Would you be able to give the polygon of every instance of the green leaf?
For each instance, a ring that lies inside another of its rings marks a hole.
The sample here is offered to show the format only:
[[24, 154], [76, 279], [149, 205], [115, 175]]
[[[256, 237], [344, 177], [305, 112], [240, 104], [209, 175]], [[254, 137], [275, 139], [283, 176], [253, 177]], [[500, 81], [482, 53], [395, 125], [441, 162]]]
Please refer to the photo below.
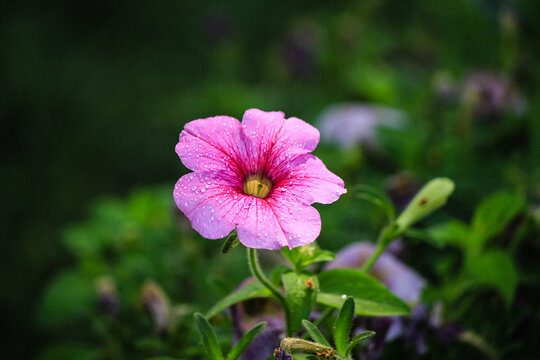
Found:
[[53, 345], [50, 345], [36, 357], [36, 360], [70, 360], [74, 359], [87, 360], [96, 360], [101, 359], [105, 356], [94, 346], [91, 346], [86, 344], [73, 342], [66, 342]]
[[235, 291], [228, 295], [217, 303], [207, 312], [206, 317], [211, 318], [223, 310], [232, 305], [243, 301], [255, 298], [266, 297], [270, 297], [270, 291], [263, 286], [260, 282], [255, 280], [243, 287]]
[[385, 214], [388, 218], [390, 222], [393, 222], [395, 215], [395, 209], [392, 203], [389, 199], [384, 192], [374, 187], [362, 184], [355, 187], [354, 189], [354, 193], [357, 197], [366, 201], [381, 209]]
[[331, 261], [335, 259], [335, 255], [333, 252], [326, 250], [317, 249], [316, 251], [309, 256], [308, 256], [303, 259], [302, 260], [300, 264], [301, 268], [304, 268], [311, 264], [316, 262], [320, 262]]
[[315, 325], [308, 320], [303, 319], [302, 323], [307, 332], [312, 339], [314, 341], [323, 345], [330, 347], [330, 345], [326, 338], [324, 336]]
[[353, 297], [347, 297], [337, 317], [334, 329], [334, 340], [337, 351], [342, 354], [346, 354], [347, 344], [349, 339], [352, 322], [354, 315], [355, 309], [355, 305]]
[[178, 360], [180, 359], [169, 357], [154, 357], [150, 358], [145, 359], [147, 360]]
[[133, 344], [136, 349], [139, 353], [163, 353], [167, 351], [167, 346], [162, 339], [150, 336], [145, 336], [147, 337], [140, 338], [134, 341]]
[[482, 248], [486, 240], [496, 235], [505, 229], [509, 223], [525, 206], [525, 200], [521, 196], [505, 192], [499, 192], [491, 195], [482, 201], [475, 211], [471, 224], [472, 229], [478, 237], [478, 249]]
[[429, 236], [436, 243], [441, 244], [441, 246], [448, 245], [455, 245], [465, 250], [468, 246], [468, 243], [471, 237], [471, 232], [467, 224], [457, 220], [451, 220], [446, 222], [429, 227], [426, 231]]
[[43, 325], [48, 326], [60, 326], [70, 324], [89, 317], [94, 312], [96, 295], [92, 281], [78, 272], [66, 272], [59, 275], [48, 285], [40, 305], [38, 317], [38, 321]]
[[353, 348], [365, 340], [375, 335], [375, 332], [371, 331], [365, 331], [355, 336], [350, 342], [347, 348], [346, 355], [348, 355], [352, 352]]
[[367, 316], [385, 316], [408, 315], [410, 310], [407, 304], [390, 292], [390, 291], [371, 276], [355, 269], [332, 269], [323, 272], [318, 275], [320, 287], [320, 292], [317, 297], [317, 302], [329, 306], [340, 309], [344, 302], [346, 297], [350, 296], [354, 297], [355, 305], [355, 314]]
[[428, 232], [422, 229], [411, 228], [407, 228], [403, 233], [403, 235], [409, 238], [421, 240], [426, 242], [438, 248], [443, 248], [445, 245], [445, 243], [439, 240], [441, 239], [434, 237]]
[[300, 330], [302, 326], [301, 321], [304, 319], [308, 318], [316, 302], [317, 295], [319, 288], [318, 278], [313, 274], [307, 272], [299, 273], [292, 271], [282, 274], [282, 280], [284, 288], [286, 292], [286, 300], [291, 312], [291, 317], [290, 321], [291, 325], [291, 331], [294, 333]]
[[221, 254], [226, 254], [240, 244], [240, 242], [238, 238], [236, 229], [235, 229], [228, 235], [221, 249]]
[[270, 279], [271, 283], [277, 287], [279, 287], [281, 283], [281, 278], [283, 274], [290, 271], [290, 267], [289, 267], [282, 265], [276, 265], [271, 272], [270, 277]]
[[502, 296], [507, 306], [511, 305], [519, 280], [518, 272], [510, 256], [502, 250], [490, 250], [479, 254], [472, 255], [467, 258], [465, 268], [467, 273], [478, 283], [490, 286], [496, 289]]
[[317, 244], [314, 243], [303, 246], [294, 248], [295, 249], [288, 249], [287, 247], [283, 247], [281, 251], [288, 261], [295, 267], [296, 271], [302, 271], [306, 267], [313, 263], [317, 262], [330, 261], [335, 259], [335, 256], [333, 252], [320, 249]]
[[455, 187], [454, 183], [449, 178], [435, 178], [428, 182], [415, 196], [411, 201], [405, 210], [401, 213], [396, 222], [403, 231], [413, 224], [445, 204], [448, 198], [452, 193]]
[[255, 338], [263, 331], [267, 324], [267, 322], [262, 322], [257, 325], [251, 329], [241, 338], [228, 355], [226, 359], [229, 360], [234, 360], [238, 359]]
[[202, 338], [203, 344], [211, 360], [223, 360], [223, 356], [215, 333], [212, 327], [204, 317], [199, 313], [195, 313], [194, 315], [197, 326], [200, 334]]

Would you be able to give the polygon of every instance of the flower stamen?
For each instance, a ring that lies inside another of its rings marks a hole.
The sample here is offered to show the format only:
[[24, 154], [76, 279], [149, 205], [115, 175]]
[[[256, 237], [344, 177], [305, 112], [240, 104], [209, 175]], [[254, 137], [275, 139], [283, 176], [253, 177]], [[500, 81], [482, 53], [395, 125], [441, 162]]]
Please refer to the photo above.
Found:
[[244, 192], [248, 195], [255, 196], [261, 198], [265, 198], [269, 193], [272, 187], [271, 181], [266, 178], [260, 175], [251, 175], [246, 178], [244, 184]]

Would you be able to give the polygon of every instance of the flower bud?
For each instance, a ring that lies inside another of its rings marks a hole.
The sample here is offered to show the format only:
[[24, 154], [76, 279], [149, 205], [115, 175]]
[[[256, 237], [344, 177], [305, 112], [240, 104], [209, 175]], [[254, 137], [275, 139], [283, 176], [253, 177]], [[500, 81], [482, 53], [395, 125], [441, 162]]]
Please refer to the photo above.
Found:
[[141, 293], [141, 301], [144, 307], [149, 314], [154, 324], [157, 333], [162, 333], [168, 330], [171, 311], [169, 300], [159, 285], [153, 282], [149, 281], [144, 284]]
[[448, 198], [454, 190], [455, 187], [454, 182], [447, 178], [435, 178], [426, 184], [416, 195], [405, 210], [401, 214], [396, 221], [396, 223], [399, 227], [399, 231], [403, 231], [422, 218], [445, 204]]
[[316, 355], [322, 357], [326, 359], [335, 359], [335, 350], [331, 348], [318, 343], [313, 342], [297, 338], [283, 338], [280, 347], [286, 354], [290, 354], [297, 351]]
[[97, 297], [97, 305], [99, 310], [111, 317], [115, 317], [118, 313], [119, 307], [119, 297], [117, 291], [116, 286], [113, 279], [107, 276], [103, 276], [95, 279], [94, 285]]

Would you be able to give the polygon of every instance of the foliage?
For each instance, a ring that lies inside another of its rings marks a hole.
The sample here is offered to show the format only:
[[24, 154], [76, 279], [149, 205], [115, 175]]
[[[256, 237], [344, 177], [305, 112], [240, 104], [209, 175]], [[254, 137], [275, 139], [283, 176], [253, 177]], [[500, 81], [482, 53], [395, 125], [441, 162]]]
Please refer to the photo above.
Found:
[[[2, 8], [7, 16], [3, 24], [2, 117], [6, 133], [3, 172], [2, 305], [6, 330], [5, 357], [17, 358], [60, 359], [206, 359], [192, 314], [203, 313], [214, 329], [222, 350], [233, 348], [232, 325], [227, 308], [245, 301], [271, 300], [271, 293], [255, 281], [240, 290], [249, 273], [242, 247], [233, 248], [225, 255], [219, 255], [221, 243], [202, 240], [190, 230], [189, 223], [172, 209], [171, 192], [179, 164], [173, 148], [184, 122], [214, 114], [240, 115], [248, 108], [277, 109], [315, 124], [325, 107], [341, 102], [393, 107], [406, 117], [403, 127], [378, 126], [370, 143], [345, 148], [322, 139], [316, 155], [345, 180], [349, 194], [332, 206], [319, 207], [323, 225], [317, 247], [282, 251], [286, 259], [263, 255], [263, 269], [289, 261], [288, 266], [269, 273], [274, 286], [299, 274], [314, 274], [317, 314], [331, 308], [327, 319], [311, 319], [310, 339], [324, 345], [314, 332], [331, 335], [336, 309], [342, 307], [342, 295], [354, 295], [355, 313], [372, 315], [382, 307], [366, 293], [347, 288], [323, 271], [333, 253], [358, 240], [376, 241], [381, 229], [392, 223], [416, 191], [407, 187], [437, 177], [451, 178], [457, 187], [445, 207], [403, 231], [400, 258], [428, 281], [421, 301], [435, 314], [442, 303], [442, 320], [476, 332], [504, 358], [532, 358], [538, 353], [539, 235], [540, 140], [539, 3], [534, 1], [416, 1], [411, 3], [382, 1], [288, 2], [280, 5], [242, 0], [227, 5], [188, 0], [163, 4], [107, 2], [55, 2], [8, 2]], [[457, 341], [448, 345], [432, 332], [425, 338], [428, 350], [423, 359], [478, 359], [478, 350]], [[368, 286], [395, 313], [408, 311], [371, 278], [352, 270], [345, 275], [360, 281], [355, 287]], [[400, 358], [413, 351], [405, 338], [386, 344], [382, 358]], [[470, 84], [480, 72], [502, 80], [471, 97]], [[306, 314], [302, 304], [312, 304], [313, 294], [300, 293], [288, 301]], [[489, 95], [503, 86], [509, 91], [501, 104]], [[153, 304], [167, 316], [153, 318], [147, 300], [158, 299]]]

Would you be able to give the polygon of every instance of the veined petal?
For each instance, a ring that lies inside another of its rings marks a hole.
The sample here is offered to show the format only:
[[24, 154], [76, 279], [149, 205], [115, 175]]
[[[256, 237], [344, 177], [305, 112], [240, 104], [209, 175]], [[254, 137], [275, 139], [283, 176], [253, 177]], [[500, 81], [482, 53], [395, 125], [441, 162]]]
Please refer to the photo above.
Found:
[[251, 196], [244, 204], [243, 208], [239, 214], [237, 230], [239, 240], [247, 247], [260, 248], [274, 250], [286, 246], [292, 248], [313, 242], [320, 233], [321, 225], [320, 216], [316, 209], [306, 204], [291, 194], [280, 194], [264, 199]]
[[347, 192], [344, 186], [343, 180], [333, 173], [329, 171], [320, 159], [310, 154], [305, 154], [298, 157], [291, 163], [284, 164], [282, 171], [284, 177], [278, 180], [274, 186], [273, 193], [285, 193], [289, 192], [293, 195], [303, 199], [308, 205], [316, 202], [326, 204], [334, 202], [343, 194]]
[[237, 119], [226, 116], [217, 116], [210, 118], [195, 120], [186, 124], [179, 137], [179, 141], [176, 147], [176, 151], [182, 162], [186, 167], [194, 171], [201, 170], [217, 170], [228, 169], [242, 176], [244, 170], [241, 161], [244, 156], [245, 151], [244, 140], [240, 123]]
[[315, 127], [300, 119], [292, 117], [287, 119], [278, 135], [275, 143], [271, 150], [266, 168], [267, 173], [273, 178], [278, 178], [282, 169], [289, 163], [295, 159], [300, 155], [306, 154], [314, 150], [319, 142], [320, 136], [319, 132]]
[[320, 215], [316, 209], [308, 204], [304, 203], [301, 199], [296, 196], [286, 192], [279, 192], [266, 199], [273, 210], [279, 224], [287, 240], [287, 246], [291, 249], [300, 246], [308, 244], [316, 240], [320, 233], [321, 229], [321, 220]]
[[287, 239], [273, 210], [269, 205], [266, 200], [253, 196], [249, 196], [247, 200], [243, 203], [242, 209], [238, 217], [237, 234], [241, 243], [248, 247], [263, 249], [275, 250], [287, 245]]
[[250, 109], [245, 112], [242, 121], [242, 125], [247, 142], [246, 148], [248, 157], [244, 162], [250, 164], [248, 172], [252, 172], [267, 173], [272, 177], [276, 171], [282, 168], [284, 164], [288, 163], [295, 159], [298, 155], [309, 153], [315, 149], [319, 141], [320, 135], [318, 130], [314, 127], [302, 120], [294, 117], [285, 119], [283, 112], [266, 112], [255, 109]]
[[256, 109], [249, 109], [244, 114], [242, 120], [242, 126], [245, 138], [247, 140], [245, 157], [244, 161], [247, 165], [247, 172], [252, 173], [263, 172], [268, 162], [271, 151], [285, 122], [284, 112], [266, 112]]
[[174, 189], [173, 194], [176, 203], [180, 210], [190, 219], [193, 228], [197, 231], [204, 237], [211, 239], [216, 239], [221, 238], [229, 234], [234, 228], [236, 224], [236, 218], [248, 196], [244, 195], [235, 179], [230, 177], [224, 176], [223, 172], [213, 171], [201, 171], [188, 174], [179, 179]]

